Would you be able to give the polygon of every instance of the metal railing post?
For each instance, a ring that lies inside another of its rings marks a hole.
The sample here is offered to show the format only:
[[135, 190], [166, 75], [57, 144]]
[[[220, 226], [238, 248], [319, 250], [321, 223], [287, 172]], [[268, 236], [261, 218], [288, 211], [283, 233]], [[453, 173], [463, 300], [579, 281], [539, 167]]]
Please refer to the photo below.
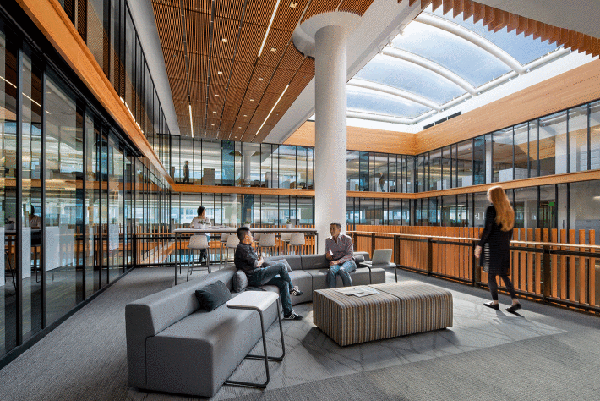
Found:
[[543, 248], [542, 269], [542, 278], [543, 282], [542, 295], [542, 299], [546, 302], [548, 297], [550, 297], [551, 293], [551, 277], [550, 254], [550, 246], [544, 244]]
[[473, 286], [477, 286], [479, 285], [477, 284], [481, 282], [481, 271], [479, 268], [477, 261], [478, 260], [475, 256], [475, 252], [474, 252], [478, 242], [477, 240], [473, 241], [472, 240], [471, 248], [472, 274], [471, 285]]
[[372, 258], [374, 253], [375, 247], [375, 234], [373, 231], [371, 234], [371, 258]]
[[433, 272], [433, 244], [431, 238], [427, 238], [427, 275], [430, 276]]

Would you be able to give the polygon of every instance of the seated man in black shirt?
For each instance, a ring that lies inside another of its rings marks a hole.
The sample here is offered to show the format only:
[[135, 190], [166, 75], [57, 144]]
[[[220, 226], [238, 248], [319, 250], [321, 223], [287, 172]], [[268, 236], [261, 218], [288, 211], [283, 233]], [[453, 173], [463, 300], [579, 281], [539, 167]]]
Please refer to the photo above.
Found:
[[235, 252], [234, 262], [238, 270], [244, 271], [248, 278], [248, 282], [250, 286], [258, 287], [267, 284], [275, 285], [279, 288], [282, 307], [284, 315], [284, 319], [291, 320], [302, 320], [303, 316], [296, 314], [293, 310], [290, 295], [300, 296], [304, 293], [297, 288], [293, 286], [285, 265], [279, 262], [271, 262], [269, 266], [264, 266], [264, 259], [258, 256], [252, 247], [254, 240], [250, 231], [247, 227], [237, 228], [237, 236], [240, 241]]

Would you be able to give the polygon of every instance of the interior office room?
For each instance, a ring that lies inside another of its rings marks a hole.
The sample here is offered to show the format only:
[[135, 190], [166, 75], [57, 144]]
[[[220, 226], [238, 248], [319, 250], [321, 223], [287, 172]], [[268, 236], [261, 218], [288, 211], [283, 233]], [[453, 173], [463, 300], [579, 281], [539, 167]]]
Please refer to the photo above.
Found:
[[[0, 261], [0, 400], [289, 400], [597, 399], [600, 374], [600, 192], [600, 30], [596, 21], [600, 6], [597, 1], [381, 0], [4, 0], [0, 5], [0, 239], [5, 251]], [[513, 213], [504, 264], [510, 283], [499, 281], [499, 308], [493, 306], [495, 274], [476, 252], [493, 219], [489, 220], [491, 190], [499, 185]], [[272, 281], [252, 281], [270, 266], [285, 266]], [[257, 256], [252, 270], [242, 269], [245, 248]], [[340, 238], [352, 245], [337, 256]]]

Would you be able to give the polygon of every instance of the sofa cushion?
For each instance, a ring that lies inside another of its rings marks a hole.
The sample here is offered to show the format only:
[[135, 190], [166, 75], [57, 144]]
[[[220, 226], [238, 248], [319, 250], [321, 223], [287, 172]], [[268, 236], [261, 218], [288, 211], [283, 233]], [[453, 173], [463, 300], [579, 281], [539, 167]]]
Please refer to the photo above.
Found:
[[[314, 269], [307, 272], [312, 275], [313, 282], [313, 290], [328, 288], [327, 285], [327, 274], [329, 273], [329, 269]], [[360, 285], [366, 285], [371, 284], [371, 280], [372, 276], [369, 275], [369, 269], [365, 267], [358, 267], [357, 270], [350, 274], [353, 286]], [[378, 281], [373, 280], [373, 283], [380, 283], [385, 282], [385, 271], [381, 272], [379, 268], [376, 278]], [[342, 287], [343, 283], [340, 276], [336, 275], [336, 287]]]
[[301, 256], [293, 255], [276, 255], [278, 256], [274, 256], [266, 258], [265, 259], [265, 263], [270, 263], [268, 262], [274, 261], [285, 260], [291, 268], [291, 270], [289, 268], [288, 271], [303, 270], [302, 269], [302, 267]]
[[196, 290], [195, 294], [199, 302], [200, 308], [207, 311], [211, 311], [222, 305], [231, 299], [231, 293], [222, 281], [217, 281], [206, 285]]
[[130, 386], [142, 387], [146, 385], [146, 361], [145, 349], [146, 339], [155, 335], [171, 325], [198, 310], [199, 304], [194, 292], [200, 285], [215, 282], [219, 280], [223, 282], [231, 289], [232, 278], [236, 270], [235, 266], [229, 266], [197, 279], [189, 281], [137, 300], [128, 304], [125, 309], [126, 334], [127, 342], [128, 380]]
[[[261, 337], [260, 319], [257, 312], [251, 311], [230, 309], [223, 305], [210, 312], [200, 310], [169, 327], [155, 336], [147, 339], [146, 344], [147, 384], [141, 387], [145, 389], [188, 394], [204, 397], [212, 397], [250, 351]], [[277, 309], [275, 303], [264, 312], [265, 325], [267, 329], [277, 317]]]
[[372, 284], [381, 283], [385, 283], [385, 268], [373, 267], [371, 269], [371, 282]]
[[248, 286], [248, 278], [246, 274], [242, 270], [238, 270], [235, 274], [233, 278], [233, 292], [238, 293], [243, 292]]
[[329, 268], [329, 261], [326, 259], [324, 254], [322, 255], [308, 255], [302, 256], [302, 270], [320, 269]]
[[276, 264], [280, 264], [285, 266], [288, 273], [292, 271], [292, 268], [288, 262], [285, 258], [280, 258], [282, 259], [272, 260], [265, 261], [264, 266], [270, 266]]
[[365, 261], [369, 261], [370, 259], [369, 253], [368, 252], [360, 251], [356, 251], [358, 252], [353, 252], [353, 257], [354, 257], [356, 261], [358, 256], [359, 257], [362, 256], [364, 262]]

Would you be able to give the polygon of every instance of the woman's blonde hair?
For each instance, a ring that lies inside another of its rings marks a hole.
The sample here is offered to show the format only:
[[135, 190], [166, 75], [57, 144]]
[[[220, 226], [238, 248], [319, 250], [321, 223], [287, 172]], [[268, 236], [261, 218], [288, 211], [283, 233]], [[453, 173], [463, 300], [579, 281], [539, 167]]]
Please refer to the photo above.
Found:
[[514, 227], [515, 213], [502, 187], [498, 185], [488, 189], [488, 197], [492, 202], [496, 211], [495, 222], [500, 226], [503, 231], [510, 231]]

